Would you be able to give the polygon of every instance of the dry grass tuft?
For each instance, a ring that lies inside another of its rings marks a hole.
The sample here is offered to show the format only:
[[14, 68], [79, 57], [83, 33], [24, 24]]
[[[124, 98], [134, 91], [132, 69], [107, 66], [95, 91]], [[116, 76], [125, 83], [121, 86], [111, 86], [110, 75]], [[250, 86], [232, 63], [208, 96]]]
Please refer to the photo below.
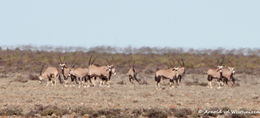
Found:
[[204, 87], [208, 85], [208, 83], [196, 81], [190, 82], [186, 81], [188, 82], [185, 82], [185, 85], [188, 86], [204, 86]]
[[29, 80], [39, 80], [39, 77], [37, 75], [29, 74]]
[[48, 105], [48, 106], [39, 105], [35, 105], [33, 109], [26, 115], [29, 116], [33, 116], [37, 114], [40, 114], [42, 116], [50, 116], [54, 115], [61, 116], [66, 114], [69, 113], [68, 110], [62, 108], [58, 108], [57, 106]]
[[15, 82], [19, 82], [24, 83], [28, 82], [28, 78], [24, 76], [20, 75], [19, 75], [16, 77], [17, 78], [12, 81]]
[[117, 82], [117, 84], [122, 85], [126, 85], [126, 81], [125, 83], [122, 79], [122, 81]]
[[174, 116], [178, 118], [187, 118], [189, 114], [190, 116], [192, 114], [192, 110], [187, 108], [181, 108], [183, 109], [178, 109], [174, 111], [173, 112]]
[[142, 80], [138, 83], [141, 85], [149, 85], [149, 84], [146, 80]]
[[14, 106], [8, 106], [0, 110], [0, 116], [8, 116], [19, 115], [17, 116], [22, 115], [23, 110], [19, 107], [15, 106]]

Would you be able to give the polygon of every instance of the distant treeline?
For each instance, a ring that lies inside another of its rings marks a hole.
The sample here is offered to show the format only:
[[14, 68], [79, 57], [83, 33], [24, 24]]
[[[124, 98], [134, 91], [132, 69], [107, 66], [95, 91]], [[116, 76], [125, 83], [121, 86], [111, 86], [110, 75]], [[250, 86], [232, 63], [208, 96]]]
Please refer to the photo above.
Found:
[[33, 51], [38, 51], [57, 52], [86, 52], [105, 53], [109, 53], [116, 54], [114, 53], [134, 54], [161, 54], [174, 53], [178, 54], [181, 53], [200, 54], [224, 54], [243, 55], [248, 56], [253, 55], [260, 56], [260, 48], [256, 49], [249, 48], [229, 49], [222, 48], [212, 49], [206, 49], [180, 48], [174, 48], [166, 47], [162, 48], [154, 47], [142, 47], [138, 48], [132, 47], [131, 46], [122, 48], [118, 47], [102, 46], [98, 46], [89, 48], [79, 47], [65, 47], [59, 46], [61, 47], [47, 46], [35, 46], [27, 45], [24, 45], [20, 46], [4, 46], [0, 47], [0, 50], [14, 50]]
[[130, 47], [122, 48], [102, 46], [94, 47], [90, 48], [72, 47], [59, 47], [43, 46], [39, 47], [29, 46], [18, 46], [16, 47], [2, 47], [0, 50], [0, 71], [4, 73], [15, 72], [34, 72], [38, 73], [43, 65], [51, 65], [56, 66], [60, 63], [60, 59], [64, 60], [67, 64], [72, 65], [72, 64], [81, 67], [87, 66], [90, 56], [92, 56], [96, 59], [95, 63], [100, 65], [107, 64], [107, 60], [111, 61], [117, 68], [118, 71], [124, 73], [126, 72], [130, 64], [136, 63], [135, 64], [137, 71], [150, 74], [154, 72], [158, 68], [166, 68], [171, 65], [178, 66], [180, 65], [180, 60], [183, 59], [188, 70], [188, 73], [205, 73], [206, 70], [211, 67], [215, 67], [217, 65], [221, 62], [225, 65], [235, 67], [238, 73], [243, 73], [256, 74], [260, 73], [260, 49], [230, 49], [230, 50], [222, 48], [214, 49], [202, 49], [198, 50], [194, 49], [170, 48], [160, 48], [146, 47], [136, 48]]

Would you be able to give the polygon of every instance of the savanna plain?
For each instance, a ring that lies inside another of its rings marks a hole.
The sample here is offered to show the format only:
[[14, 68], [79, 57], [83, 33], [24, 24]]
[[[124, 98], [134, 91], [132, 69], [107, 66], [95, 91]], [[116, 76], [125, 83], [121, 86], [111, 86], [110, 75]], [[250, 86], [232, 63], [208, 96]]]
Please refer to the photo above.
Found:
[[[1, 50], [0, 61], [1, 66], [0, 81], [0, 115], [14, 117], [109, 117], [118, 117], [137, 118], [135, 117], [164, 118], [168, 117], [177, 118], [197, 118], [201, 117], [206, 118], [216, 117], [221, 118], [260, 118], [260, 113], [241, 114], [223, 113], [225, 112], [213, 113], [204, 113], [207, 111], [260, 111], [260, 76], [259, 63], [260, 59], [258, 55], [228, 54], [217, 53], [207, 54], [197, 54], [185, 52], [178, 52], [174, 51], [166, 54], [146, 54], [141, 53], [131, 54], [124, 54], [92, 52], [71, 52], [67, 53], [23, 50]], [[58, 82], [56, 86], [46, 86], [46, 81], [40, 83], [37, 77], [42, 64], [49, 65], [58, 65], [59, 61], [59, 57], [63, 57], [68, 63], [72, 63], [78, 66], [86, 66], [89, 55], [93, 55], [97, 57], [96, 63], [105, 64], [104, 57], [111, 59], [117, 70], [117, 75], [113, 76], [110, 83], [110, 87], [105, 86], [85, 87], [64, 87], [64, 84]], [[237, 69], [235, 76], [236, 82], [234, 86], [230, 86], [224, 85], [222, 89], [217, 89], [217, 83], [213, 80], [213, 88], [208, 88], [207, 73], [206, 75], [207, 68], [216, 66], [216, 59], [222, 59], [226, 65], [233, 66]], [[169, 80], [163, 80], [161, 88], [157, 89], [154, 74], [157, 68], [167, 68], [167, 64], [179, 65], [177, 61], [171, 60], [171, 58], [177, 60], [180, 58], [184, 59], [187, 71], [180, 85], [173, 87], [169, 87]], [[134, 82], [134, 84], [130, 83], [126, 74], [129, 64], [134, 60], [138, 73], [138, 79], [141, 79], [140, 83]], [[81, 57], [76, 59], [72, 57]]]

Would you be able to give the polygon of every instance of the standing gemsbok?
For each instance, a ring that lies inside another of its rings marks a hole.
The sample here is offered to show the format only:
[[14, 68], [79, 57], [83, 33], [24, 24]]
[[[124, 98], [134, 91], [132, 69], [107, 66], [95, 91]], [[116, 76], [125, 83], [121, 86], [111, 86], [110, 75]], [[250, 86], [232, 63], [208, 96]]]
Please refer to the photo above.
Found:
[[88, 68], [73, 68], [72, 70], [71, 68], [70, 75], [72, 78], [76, 78], [77, 82], [78, 80], [79, 87], [79, 89], [81, 85], [85, 87], [89, 87], [89, 85], [87, 85], [88, 80], [90, 84], [92, 83], [90, 79], [88, 77]]
[[177, 77], [178, 79], [178, 68], [174, 67], [176, 68], [163, 69], [157, 70], [155, 74], [155, 80], [157, 83], [157, 87], [160, 87], [160, 81], [163, 79], [169, 79], [170, 81], [170, 88], [173, 84], [175, 79], [176, 83], [178, 82]]
[[70, 76], [70, 72], [74, 67], [74, 65], [73, 65], [69, 67], [67, 65], [64, 60], [64, 57], [63, 60], [60, 58], [59, 57], [60, 61], [60, 64], [59, 64], [61, 72], [60, 72], [63, 78], [64, 82], [64, 86], [67, 87], [69, 84], [70, 82], [70, 87], [73, 86], [78, 83], [77, 78]]
[[[101, 80], [100, 85], [107, 84], [109, 88], [110, 85], [108, 83], [110, 80], [112, 76], [112, 75], [116, 75], [116, 70], [113, 64], [112, 66], [108, 60], [107, 60], [109, 64], [110, 65], [102, 66], [98, 66], [94, 64], [93, 65], [94, 61], [91, 63], [89, 63], [88, 71], [88, 75], [89, 79], [96, 78], [94, 79], [99, 78]], [[91, 62], [91, 57], [90, 60], [89, 62]], [[95, 84], [94, 85], [95, 87]]]
[[50, 66], [48, 67], [43, 71], [44, 66], [43, 66], [40, 73], [39, 79], [41, 82], [45, 79], [47, 79], [47, 83], [46, 86], [48, 86], [51, 81], [52, 86], [55, 85], [56, 85], [57, 80], [59, 76], [59, 73], [57, 68], [55, 67]]
[[181, 61], [177, 61], [180, 63], [181, 67], [178, 67], [178, 83], [180, 83], [185, 73], [185, 67], [184, 60], [182, 59], [179, 60]]
[[94, 65], [90, 65], [88, 68], [89, 70], [89, 77], [90, 79], [94, 77], [94, 78], [98, 78], [102, 80], [101, 81], [100, 85], [107, 84], [109, 84], [106, 82], [110, 81], [110, 80], [112, 76], [112, 75], [116, 75], [115, 68], [113, 65], [102, 66], [98, 66], [93, 64]]
[[228, 85], [228, 81], [232, 81], [232, 87], [235, 83], [235, 78], [233, 77], [235, 73], [234, 67], [226, 67], [225, 69], [224, 67], [222, 71], [223, 75], [223, 82], [227, 83], [225, 84]]
[[223, 69], [222, 71], [223, 67], [224, 66], [217, 66], [217, 68], [215, 69], [209, 69], [207, 72], [208, 78], [207, 76], [208, 81], [208, 85], [211, 89], [212, 87], [212, 81], [213, 79], [217, 79], [219, 87], [218, 85], [218, 88], [221, 88], [221, 83], [220, 82], [222, 81], [223, 73]]
[[[75, 68], [74, 63], [73, 64], [71, 67], [68, 67], [65, 63], [65, 62], [60, 59], [60, 61], [61, 65], [60, 63], [61, 72], [64, 78], [65, 82], [65, 88], [69, 81], [69, 77], [70, 78], [71, 86], [76, 86], [74, 85], [78, 84], [80, 89], [81, 85], [85, 87], [88, 86], [87, 83], [88, 81], [91, 85], [92, 84], [91, 80], [90, 80], [88, 72], [88, 68], [84, 68], [78, 67], [80, 68]], [[92, 56], [91, 56], [89, 61], [89, 65], [90, 65]], [[74, 62], [76, 62], [75, 60]]]
[[71, 68], [66, 65], [65, 63], [62, 63], [59, 65], [61, 70], [61, 74], [63, 77], [64, 82], [64, 86], [67, 87], [69, 83], [69, 77], [71, 80], [71, 82], [73, 82], [73, 78], [71, 78], [70, 74]]

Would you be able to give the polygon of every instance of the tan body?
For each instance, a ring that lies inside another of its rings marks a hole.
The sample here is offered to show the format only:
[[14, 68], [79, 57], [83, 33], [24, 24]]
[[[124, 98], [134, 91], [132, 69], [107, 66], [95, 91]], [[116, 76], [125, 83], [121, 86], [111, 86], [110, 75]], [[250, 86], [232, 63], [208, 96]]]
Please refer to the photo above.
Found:
[[157, 83], [157, 87], [159, 87], [161, 79], [169, 79], [170, 81], [171, 86], [174, 81], [175, 80], [177, 84], [178, 80], [177, 81], [178, 73], [177, 71], [179, 70], [176, 68], [170, 68], [168, 69], [163, 69], [156, 71], [155, 76], [155, 80]]
[[207, 72], [208, 76], [211, 76], [213, 80], [214, 79], [218, 79], [222, 77], [221, 76], [220, 70], [214, 69], [209, 69]]
[[64, 68], [62, 72], [62, 75], [64, 76], [64, 80], [65, 78], [67, 81], [70, 76], [70, 74], [71, 68]]
[[89, 71], [89, 75], [88, 75], [90, 79], [94, 77], [94, 78], [98, 78], [97, 77], [101, 79], [102, 83], [101, 84], [107, 83], [111, 78], [112, 74], [114, 74], [115, 76], [116, 72], [115, 74], [115, 69], [113, 65], [101, 66], [97, 66], [93, 64], [88, 67]]
[[207, 71], [208, 79], [207, 77], [208, 81], [208, 84], [211, 89], [212, 87], [212, 80], [215, 79], [218, 81], [219, 87], [218, 88], [222, 87], [221, 86], [220, 83], [222, 80], [222, 71], [223, 67], [222, 66], [218, 66], [218, 68], [216, 69], [210, 69]]
[[71, 69], [70, 74], [74, 76], [80, 77], [80, 78], [84, 77], [88, 75], [88, 68], [74, 68], [76, 69]]
[[128, 78], [129, 76], [129, 80], [133, 85], [133, 81], [131, 80], [134, 80], [138, 82], [139, 84], [140, 80], [137, 79], [137, 72], [135, 70], [134, 66], [132, 66], [127, 73]]
[[58, 75], [59, 73], [57, 68], [55, 67], [50, 67], [52, 66], [48, 67], [43, 71], [45, 72], [41, 73], [39, 77], [40, 81], [45, 80], [43, 79], [47, 79], [47, 85], [45, 86], [48, 86], [50, 81], [52, 84], [52, 85], [56, 85], [57, 79], [58, 79]]
[[224, 80], [223, 78], [223, 80], [228, 86], [228, 81], [232, 81], [232, 87], [235, 83], [235, 80], [233, 76], [235, 73], [234, 68], [228, 67], [226, 69], [225, 67], [222, 71]]
[[74, 69], [75, 68], [71, 69], [70, 74], [70, 75], [72, 78], [76, 78], [77, 82], [78, 80], [79, 86], [80, 88], [81, 85], [81, 83], [82, 85], [84, 81], [87, 82], [88, 80], [87, 81], [88, 77], [88, 68], [76, 68]]

